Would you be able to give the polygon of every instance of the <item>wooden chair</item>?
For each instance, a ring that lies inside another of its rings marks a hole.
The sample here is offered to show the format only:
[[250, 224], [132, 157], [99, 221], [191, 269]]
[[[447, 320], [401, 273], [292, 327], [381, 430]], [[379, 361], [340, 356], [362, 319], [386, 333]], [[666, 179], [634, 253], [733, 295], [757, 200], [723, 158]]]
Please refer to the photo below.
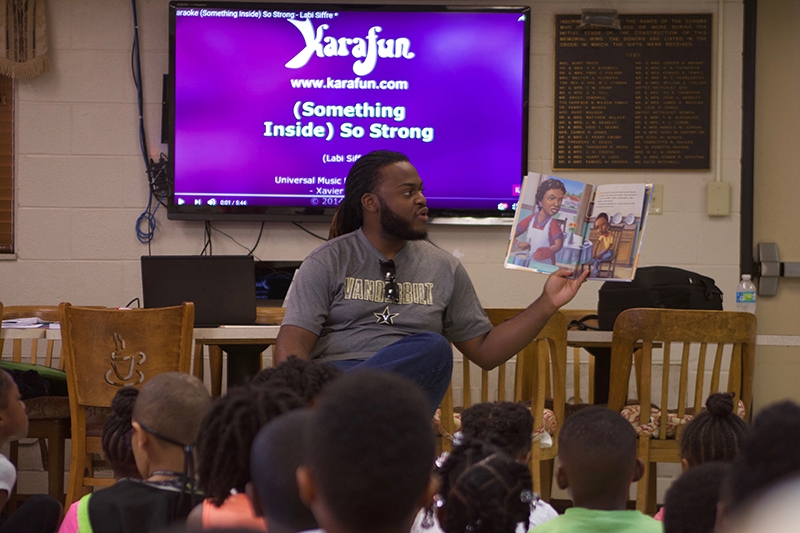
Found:
[[166, 308], [121, 310], [75, 307], [63, 302], [60, 307], [61, 335], [66, 362], [71, 418], [72, 447], [69, 485], [65, 505], [69, 505], [94, 487], [112, 485], [113, 479], [93, 477], [92, 454], [102, 454], [101, 439], [104, 419], [94, 421], [87, 417], [87, 409], [108, 408], [117, 391], [126, 386], [139, 387], [154, 375], [170, 371], [189, 372], [191, 367], [194, 308], [192, 303]]
[[[534, 422], [534, 428], [542, 428], [544, 421], [545, 399], [551, 399], [556, 420], [559, 426], [564, 420], [566, 369], [566, 322], [562, 313], [556, 313], [545, 326], [536, 338], [517, 355], [516, 369], [513, 378], [513, 397], [509, 399], [506, 391], [507, 377], [507, 364], [503, 364], [492, 371], [481, 370], [480, 401], [530, 401]], [[554, 459], [558, 452], [558, 426], [552, 436], [553, 446], [543, 449], [538, 439], [532, 443], [530, 466], [535, 487], [545, 501], [550, 499]], [[455, 434], [452, 382], [441, 405], [441, 425], [444, 433]], [[520, 313], [523, 309], [485, 309], [490, 321], [496, 326]], [[464, 357], [463, 370], [464, 409], [472, 405], [471, 390], [471, 363]], [[493, 374], [497, 374], [497, 394], [490, 398], [489, 389]], [[451, 443], [443, 438], [442, 450], [451, 450]]]
[[[48, 495], [64, 503], [65, 442], [69, 435], [70, 425], [69, 399], [65, 396], [44, 396], [25, 400], [29, 422], [28, 437], [39, 439], [43, 469], [48, 472]], [[24, 342], [22, 338], [12, 339], [12, 361], [19, 363], [24, 362], [64, 370], [64, 357], [54, 358], [55, 340], [44, 340], [44, 351], [42, 355], [39, 339], [31, 339]], [[49, 322], [59, 322], [59, 306], [6, 306], [0, 313], [4, 320], [31, 317], [36, 317]], [[14, 440], [10, 445], [10, 460], [17, 467], [19, 444]], [[3, 339], [0, 338], [0, 354], [3, 349]]]
[[[201, 342], [196, 342], [195, 346], [193, 366], [193, 374], [202, 381], [204, 380], [204, 347], [208, 346], [210, 383], [211, 383], [211, 394], [212, 398], [217, 398], [221, 396], [222, 392], [222, 383], [223, 351], [218, 345], [206, 345]], [[280, 325], [285, 313], [285, 308], [281, 307], [274, 307], [258, 306], [257, 311], [256, 324], [263, 325]]]
[[[645, 413], [639, 425], [638, 455], [645, 464], [645, 476], [638, 482], [636, 505], [638, 510], [650, 513], [655, 512], [656, 480], [656, 463], [661, 462], [679, 462], [679, 440], [688, 415], [700, 412], [708, 395], [713, 392], [735, 392], [734, 401], [742, 400], [748, 419], [751, 413], [756, 329], [756, 317], [750, 313], [716, 311], [653, 309], [629, 309], [620, 314], [614, 325], [611, 361], [612, 375], [609, 396], [609, 408], [620, 411], [627, 402], [633, 360], [639, 405], [648, 406], [652, 403], [652, 386], [659, 381], [661, 388], [657, 436], [649, 437], [642, 430], [642, 422], [649, 423], [649, 418]], [[653, 377], [653, 364], [662, 363], [662, 369], [670, 367], [671, 343], [682, 343], [677, 386], [672, 385], [670, 370], [662, 371], [660, 377]], [[706, 365], [708, 345], [717, 345], [710, 370]], [[660, 362], [653, 354], [654, 342], [663, 344]], [[728, 374], [726, 385], [722, 379], [723, 368]], [[634, 351], [637, 341], [642, 343], [642, 349]], [[668, 425], [675, 428], [674, 435], [669, 435]], [[674, 405], [676, 411], [668, 412]]]

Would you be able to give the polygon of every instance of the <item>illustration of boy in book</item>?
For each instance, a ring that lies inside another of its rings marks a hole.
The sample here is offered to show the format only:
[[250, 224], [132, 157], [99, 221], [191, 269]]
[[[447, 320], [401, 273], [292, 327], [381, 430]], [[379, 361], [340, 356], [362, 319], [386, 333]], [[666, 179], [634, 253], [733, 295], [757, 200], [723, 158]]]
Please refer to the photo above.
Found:
[[593, 256], [589, 262], [592, 268], [591, 277], [597, 277], [600, 264], [611, 260], [613, 256], [613, 248], [614, 238], [609, 229], [610, 224], [609, 217], [605, 212], [601, 212], [597, 216], [594, 223], [594, 227], [598, 235], [593, 252]]
[[[532, 259], [537, 262], [555, 265], [556, 255], [563, 247], [563, 230], [553, 217], [558, 213], [567, 192], [563, 183], [557, 179], [550, 178], [540, 183], [535, 196], [536, 208], [532, 214], [520, 221], [516, 228], [514, 238], [517, 249], [525, 251], [532, 251]], [[524, 234], [524, 240], [519, 238]]]

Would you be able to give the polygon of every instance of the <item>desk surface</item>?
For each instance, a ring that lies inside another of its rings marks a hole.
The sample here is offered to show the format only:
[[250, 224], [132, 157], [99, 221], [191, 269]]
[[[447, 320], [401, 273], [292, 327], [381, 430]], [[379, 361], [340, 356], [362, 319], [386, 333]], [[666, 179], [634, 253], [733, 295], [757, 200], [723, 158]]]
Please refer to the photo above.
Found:
[[[194, 328], [194, 340], [207, 344], [239, 344], [258, 343], [273, 344], [277, 336], [280, 326], [268, 326], [226, 326], [215, 328]], [[610, 346], [612, 339], [612, 331], [589, 331], [569, 330], [567, 340], [569, 345], [579, 347]], [[24, 339], [36, 339], [61, 340], [60, 330], [39, 328], [19, 329], [0, 329], [0, 338], [7, 339], [19, 338]], [[800, 346], [800, 335], [757, 335], [756, 342], [757, 346], [773, 346], [796, 347]]]

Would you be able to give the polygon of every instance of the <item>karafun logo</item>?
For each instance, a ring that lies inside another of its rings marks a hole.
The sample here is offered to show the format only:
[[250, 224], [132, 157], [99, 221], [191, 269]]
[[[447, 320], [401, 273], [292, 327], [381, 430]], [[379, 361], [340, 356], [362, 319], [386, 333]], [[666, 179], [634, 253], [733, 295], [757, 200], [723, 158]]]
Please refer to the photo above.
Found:
[[382, 31], [381, 26], [374, 26], [369, 29], [366, 38], [354, 37], [356, 38], [325, 36], [325, 31], [329, 29], [329, 24], [322, 24], [315, 30], [311, 21], [307, 19], [299, 21], [289, 19], [288, 21], [298, 28], [304, 39], [306, 47], [284, 65], [288, 68], [297, 69], [305, 66], [314, 54], [320, 57], [338, 57], [351, 56], [361, 59], [353, 63], [353, 72], [359, 76], [365, 76], [372, 72], [375, 67], [378, 58], [399, 58], [412, 59], [415, 55], [410, 49], [411, 44], [409, 38], [383, 39], [378, 39], [378, 33]]

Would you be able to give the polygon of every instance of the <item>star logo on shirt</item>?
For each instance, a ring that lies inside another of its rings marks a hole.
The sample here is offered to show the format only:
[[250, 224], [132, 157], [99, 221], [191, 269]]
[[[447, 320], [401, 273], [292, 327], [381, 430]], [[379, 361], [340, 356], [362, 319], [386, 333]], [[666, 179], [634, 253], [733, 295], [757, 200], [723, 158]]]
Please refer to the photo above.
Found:
[[389, 310], [389, 306], [386, 306], [382, 312], [378, 313], [379, 312], [373, 313], [377, 319], [376, 324], [382, 324], [393, 325], [393, 318], [399, 315], [399, 313], [391, 313]]

